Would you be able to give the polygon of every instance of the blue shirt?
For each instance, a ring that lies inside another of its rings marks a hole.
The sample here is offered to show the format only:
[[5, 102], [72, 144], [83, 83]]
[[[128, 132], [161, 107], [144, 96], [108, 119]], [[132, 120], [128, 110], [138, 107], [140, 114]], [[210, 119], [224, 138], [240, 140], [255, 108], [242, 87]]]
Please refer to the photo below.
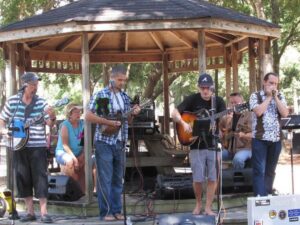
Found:
[[80, 155], [82, 151], [83, 147], [84, 146], [80, 146], [81, 139], [83, 135], [83, 129], [84, 127], [83, 122], [81, 119], [79, 122], [79, 126], [76, 128], [75, 129], [69, 121], [70, 120], [66, 120], [62, 122], [60, 126], [59, 133], [58, 142], [56, 148], [56, 154], [61, 153], [59, 152], [65, 151], [63, 147], [61, 132], [61, 128], [65, 125], [68, 131], [68, 144], [71, 149], [73, 153], [76, 157]]
[[[91, 100], [90, 101], [89, 108], [91, 111], [99, 116], [106, 116], [101, 113], [103, 111], [103, 112], [107, 110], [109, 116], [113, 116], [117, 114], [116, 110], [112, 107], [113, 103], [113, 99], [112, 99], [114, 94], [110, 91], [109, 87], [106, 87], [94, 94]], [[118, 133], [115, 134], [110, 136], [102, 134], [101, 131], [101, 125], [97, 124], [96, 129], [95, 136], [95, 140], [98, 141], [102, 141], [110, 145], [112, 145], [116, 144], [118, 136]], [[121, 100], [124, 102], [124, 109], [123, 114], [129, 112], [130, 110], [130, 98], [125, 92], [121, 91], [120, 94], [122, 98]], [[126, 142], [128, 138], [128, 122], [129, 121], [125, 120], [121, 128], [121, 133], [122, 141]], [[99, 108], [103, 107], [99, 105], [99, 99], [107, 99], [108, 106], [107, 106], [106, 110], [100, 110], [99, 109]]]

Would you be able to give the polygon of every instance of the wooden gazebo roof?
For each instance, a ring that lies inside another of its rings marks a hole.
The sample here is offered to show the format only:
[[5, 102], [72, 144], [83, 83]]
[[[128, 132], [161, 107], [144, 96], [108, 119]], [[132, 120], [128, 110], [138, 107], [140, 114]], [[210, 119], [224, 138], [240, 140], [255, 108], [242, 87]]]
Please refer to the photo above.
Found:
[[[198, 57], [197, 47], [198, 43], [198, 30], [205, 30], [206, 57], [211, 58], [224, 56], [224, 47], [237, 43], [239, 52], [248, 48], [248, 38], [254, 38], [267, 40], [279, 37], [279, 27], [271, 23], [224, 8], [199, 0], [121, 0], [105, 1], [93, 0], [82, 0], [0, 28], [0, 42], [5, 49], [5, 42], [23, 43], [26, 61], [25, 66], [26, 70], [49, 72], [81, 73], [80, 63], [81, 59], [81, 33], [88, 32], [90, 63], [113, 62], [153, 62], [162, 61], [163, 54], [167, 54], [170, 71], [197, 70], [197, 64], [192, 61], [182, 69], [176, 66], [176, 61], [188, 59], [192, 60]], [[208, 68], [224, 68], [224, 60], [220, 60], [216, 63], [212, 61], [207, 63]], [[56, 62], [68, 62], [73, 64], [59, 66]]]

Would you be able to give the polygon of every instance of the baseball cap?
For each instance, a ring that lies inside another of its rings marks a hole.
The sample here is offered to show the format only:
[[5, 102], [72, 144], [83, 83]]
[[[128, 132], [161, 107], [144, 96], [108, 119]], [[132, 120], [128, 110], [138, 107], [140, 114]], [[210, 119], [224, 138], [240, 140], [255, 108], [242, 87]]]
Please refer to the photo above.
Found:
[[42, 79], [38, 77], [36, 73], [28, 72], [26, 73], [25, 73], [21, 76], [21, 80], [23, 84], [26, 83], [28, 83], [36, 81], [40, 81]]
[[209, 74], [205, 73], [203, 75], [202, 73], [199, 77], [198, 82], [198, 86], [203, 87], [209, 87], [213, 85], [213, 80], [211, 76]]

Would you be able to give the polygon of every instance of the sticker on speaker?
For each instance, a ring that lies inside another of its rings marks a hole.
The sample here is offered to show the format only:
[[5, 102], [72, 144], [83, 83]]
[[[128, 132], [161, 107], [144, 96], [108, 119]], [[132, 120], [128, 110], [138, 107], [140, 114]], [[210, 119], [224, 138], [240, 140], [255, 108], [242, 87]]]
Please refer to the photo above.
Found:
[[261, 220], [256, 220], [254, 221], [254, 225], [263, 225], [263, 220], [259, 219]]
[[280, 210], [278, 214], [278, 217], [282, 220], [284, 220], [285, 219], [287, 214], [285, 210]]
[[277, 216], [277, 212], [274, 210], [270, 210], [269, 213], [269, 218], [273, 219]]

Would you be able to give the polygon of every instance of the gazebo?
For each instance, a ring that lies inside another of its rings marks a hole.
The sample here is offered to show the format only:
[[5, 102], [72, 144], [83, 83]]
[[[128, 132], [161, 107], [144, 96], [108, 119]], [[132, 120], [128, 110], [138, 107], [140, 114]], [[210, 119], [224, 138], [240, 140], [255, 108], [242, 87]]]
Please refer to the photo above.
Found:
[[[83, 100], [84, 106], [87, 106], [91, 94], [89, 86], [89, 65], [93, 63], [140, 62], [161, 62], [163, 69], [164, 123], [165, 133], [169, 133], [169, 91], [168, 74], [173, 72], [190, 71], [204, 72], [208, 69], [225, 69], [227, 97], [231, 91], [238, 91], [238, 66], [241, 62], [243, 52], [247, 53], [249, 62], [249, 91], [253, 91], [260, 87], [262, 75], [268, 70], [266, 66], [271, 62], [270, 51], [270, 42], [280, 36], [280, 30], [278, 26], [269, 22], [228, 9], [217, 6], [201, 0], [112, 0], [108, 1], [90, 0], [81, 0], [43, 13], [6, 26], [0, 29], [0, 46], [3, 50], [6, 63], [6, 74], [9, 84], [8, 95], [15, 93], [18, 87], [18, 75], [25, 71], [57, 73], [74, 73], [82, 75]], [[91, 133], [90, 124], [86, 123], [85, 128], [85, 144], [86, 173], [87, 199], [91, 202], [91, 165], [87, 162], [91, 154]]]

